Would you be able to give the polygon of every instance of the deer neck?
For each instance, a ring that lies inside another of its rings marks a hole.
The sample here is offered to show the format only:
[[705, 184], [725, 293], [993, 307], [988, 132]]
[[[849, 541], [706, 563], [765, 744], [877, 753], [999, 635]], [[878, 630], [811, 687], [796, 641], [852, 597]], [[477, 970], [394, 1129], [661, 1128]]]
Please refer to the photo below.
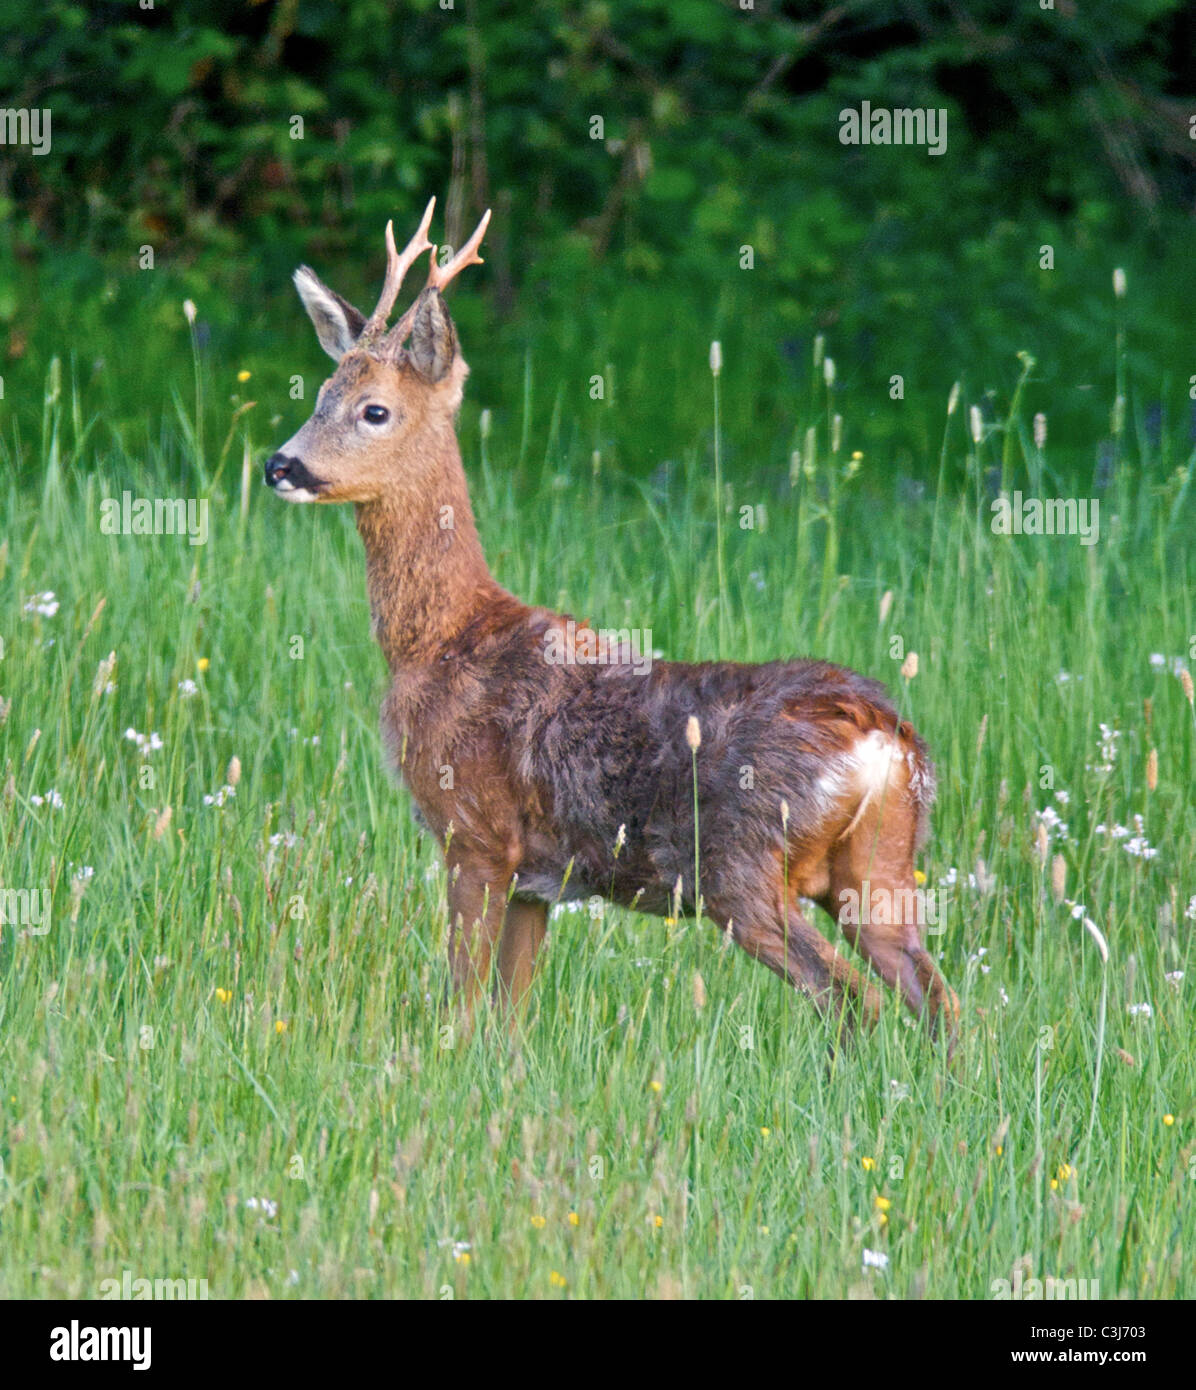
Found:
[[375, 636], [393, 673], [407, 665], [431, 661], [502, 592], [490, 573], [480, 543], [455, 435], [449, 430], [432, 442], [433, 470], [417, 489], [400, 490], [376, 501], [356, 505], [356, 520], [366, 553], [367, 585]]

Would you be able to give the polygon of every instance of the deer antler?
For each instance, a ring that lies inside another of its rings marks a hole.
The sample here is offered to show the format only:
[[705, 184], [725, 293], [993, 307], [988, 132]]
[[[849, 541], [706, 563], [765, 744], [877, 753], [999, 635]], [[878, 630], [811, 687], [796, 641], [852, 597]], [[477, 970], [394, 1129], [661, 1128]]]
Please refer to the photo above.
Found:
[[426, 287], [443, 290], [460, 271], [470, 264], [484, 264], [483, 259], [476, 254], [490, 222], [491, 212], [487, 209], [466, 245], [459, 249], [449, 262], [442, 266], [438, 265], [436, 259], [437, 247], [433, 246], [429, 273]]
[[377, 305], [358, 338], [358, 346], [368, 346], [385, 331], [387, 321], [407, 272], [415, 261], [427, 250], [436, 251], [427, 236], [436, 201], [434, 195], [429, 201], [418, 229], [401, 254], [397, 252], [393, 232], [393, 223], [389, 220], [386, 227], [387, 269], [381, 294]]
[[[483, 239], [491, 217], [491, 211], [487, 209], [469, 240], [444, 266], [438, 265], [436, 258], [438, 247], [432, 244], [429, 270], [425, 289], [436, 289], [442, 291], [466, 266], [485, 263], [476, 252]], [[419, 296], [385, 337], [385, 345], [393, 349], [400, 348], [410, 333]]]

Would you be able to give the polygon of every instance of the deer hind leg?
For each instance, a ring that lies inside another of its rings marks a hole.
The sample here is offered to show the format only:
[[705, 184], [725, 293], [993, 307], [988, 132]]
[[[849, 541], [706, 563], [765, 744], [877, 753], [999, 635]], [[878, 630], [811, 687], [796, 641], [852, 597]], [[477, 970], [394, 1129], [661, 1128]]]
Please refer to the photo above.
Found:
[[488, 985], [493, 948], [499, 937], [507, 905], [506, 895], [511, 879], [511, 870], [484, 864], [470, 857], [456, 860], [450, 868], [448, 894], [450, 914], [449, 933], [449, 961], [453, 992], [464, 1019], [469, 1021], [475, 1003]]
[[546, 933], [547, 905], [540, 902], [528, 902], [515, 899], [508, 904], [499, 950], [499, 998], [514, 1012], [523, 1001], [535, 970], [536, 958]]
[[877, 992], [836, 948], [797, 908], [792, 886], [788, 894], [779, 875], [774, 891], [766, 895], [775, 904], [770, 908], [756, 900], [739, 913], [710, 906], [710, 915], [725, 928], [729, 919], [732, 937], [744, 950], [810, 998], [823, 1014], [874, 1024], [880, 1012], [880, 998]]
[[829, 891], [819, 902], [838, 920], [848, 940], [880, 976], [899, 992], [913, 1013], [925, 1016], [932, 1032], [944, 1025], [954, 1047], [959, 1011], [958, 1000], [928, 954], [922, 939], [926, 904], [915, 883], [914, 862], [919, 810], [908, 784], [908, 765], [903, 755], [894, 759], [885, 781], [866, 792], [846, 834], [828, 851]]

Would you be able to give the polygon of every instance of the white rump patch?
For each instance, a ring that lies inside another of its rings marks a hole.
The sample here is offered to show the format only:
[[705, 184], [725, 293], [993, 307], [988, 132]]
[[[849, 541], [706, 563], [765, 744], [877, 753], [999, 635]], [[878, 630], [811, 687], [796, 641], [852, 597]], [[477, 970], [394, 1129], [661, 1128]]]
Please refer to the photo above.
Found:
[[844, 792], [850, 765], [848, 759], [840, 759], [834, 768], [823, 772], [819, 777], [816, 786], [823, 800], [824, 807], [829, 809]]
[[883, 790], [892, 779], [893, 765], [901, 760], [901, 749], [893, 737], [876, 728], [856, 743], [850, 755], [857, 769], [858, 787], [869, 797], [876, 792]]
[[920, 804], [932, 800], [934, 792], [934, 777], [918, 759], [912, 748], [906, 755], [909, 772], [909, 786], [915, 800]]
[[883, 794], [894, 780], [894, 769], [902, 760], [902, 751], [895, 738], [876, 728], [860, 739], [845, 758], [845, 767], [854, 771], [854, 786], [862, 798], [851, 821], [839, 838], [845, 838], [854, 831], [874, 798]]

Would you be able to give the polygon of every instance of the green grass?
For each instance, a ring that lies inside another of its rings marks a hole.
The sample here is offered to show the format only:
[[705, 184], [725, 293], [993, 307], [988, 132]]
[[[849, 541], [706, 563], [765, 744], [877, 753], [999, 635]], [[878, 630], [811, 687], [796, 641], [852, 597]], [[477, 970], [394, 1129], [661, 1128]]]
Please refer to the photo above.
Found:
[[[555, 437], [535, 440], [523, 421], [524, 363], [508, 362], [500, 400], [470, 399], [461, 434], [483, 536], [499, 580], [524, 597], [611, 625], [642, 627], [668, 658], [735, 657], [817, 653], [885, 679], [934, 750], [941, 792], [922, 866], [932, 887], [956, 871], [933, 947], [963, 1003], [963, 1039], [953, 1066], [892, 1001], [880, 1028], [828, 1058], [829, 1024], [709, 928], [587, 908], [556, 914], [521, 1039], [492, 1026], [453, 1046], [445, 990], [444, 878], [437, 853], [384, 769], [375, 723], [385, 674], [369, 635], [361, 554], [348, 510], [284, 507], [260, 488], [255, 461], [302, 419], [303, 405], [283, 400], [277, 427], [242, 415], [207, 381], [203, 440], [186, 376], [162, 383], [160, 410], [141, 437], [109, 427], [68, 373], [50, 372], [41, 431], [6, 422], [0, 511], [0, 698], [0, 884], [53, 890], [49, 933], [3, 927], [0, 962], [0, 1295], [97, 1296], [104, 1278], [206, 1278], [212, 1297], [915, 1296], [983, 1298], [1022, 1261], [1029, 1275], [1086, 1278], [1107, 1296], [1191, 1297], [1196, 1204], [1191, 1006], [1196, 858], [1193, 713], [1170, 662], [1189, 658], [1195, 628], [1190, 446], [1171, 425], [1156, 436], [1140, 422], [1134, 382], [1101, 512], [1101, 541], [992, 535], [987, 479], [1052, 495], [1093, 495], [1051, 470], [1056, 453], [1089, 457], [1108, 426], [1108, 402], [1092, 399], [1084, 429], [1035, 449], [1029, 418], [1052, 403], [1032, 374], [1015, 416], [987, 409], [983, 440], [972, 440], [967, 386], [936, 451], [918, 465], [932, 483], [919, 495], [870, 444], [886, 427], [875, 406], [823, 388], [819, 368], [791, 404], [795, 466], [749, 437], [751, 361], [730, 357], [722, 377], [724, 512], [717, 545], [712, 392], [704, 343], [693, 343], [686, 392], [691, 429], [648, 483], [612, 465], [601, 444], [618, 409], [557, 378], [527, 384], [559, 405]], [[209, 497], [209, 542], [99, 533], [99, 502], [127, 488], [136, 495]], [[1108, 938], [1109, 960], [1049, 886], [1054, 855], [1066, 863], [1066, 890]], [[1138, 858], [1095, 830], [1139, 815], [1157, 858]], [[1036, 813], [1051, 805], [1066, 823], [1040, 857]], [[1101, 722], [1120, 732], [1111, 770], [1100, 771]], [[223, 805], [206, 805], [237, 758], [241, 777]], [[161, 734], [162, 748], [139, 754], [127, 730]], [[97, 668], [114, 651], [113, 691], [95, 691]], [[44, 590], [61, 605], [51, 617], [23, 611]], [[888, 1256], [888, 1270], [863, 1269], [865, 1249]], [[1158, 789], [1146, 789], [1150, 749], [1158, 748]], [[495, 428], [481, 440], [477, 411], [490, 404]], [[920, 654], [913, 680], [898, 675], [907, 652]]]

